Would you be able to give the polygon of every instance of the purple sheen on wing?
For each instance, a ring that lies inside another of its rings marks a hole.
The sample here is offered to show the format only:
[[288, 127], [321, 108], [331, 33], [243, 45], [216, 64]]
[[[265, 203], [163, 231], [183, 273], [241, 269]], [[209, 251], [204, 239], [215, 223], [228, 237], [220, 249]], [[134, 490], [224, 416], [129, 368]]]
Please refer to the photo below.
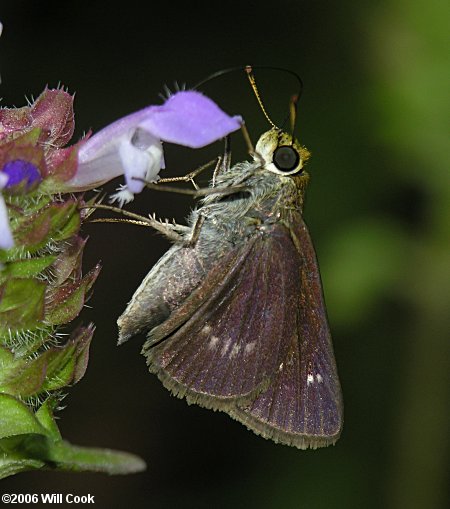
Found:
[[228, 413], [267, 438], [304, 449], [321, 447], [335, 443], [342, 431], [343, 413], [342, 397], [325, 310], [316, 255], [306, 226], [299, 216], [291, 231], [291, 235], [302, 248], [301, 259], [299, 265], [301, 276], [301, 287], [298, 293], [297, 316], [297, 340], [292, 342], [287, 356], [268, 389], [260, 395], [247, 407], [239, 405]]
[[242, 120], [240, 116], [230, 117], [224, 112], [210, 99], [196, 91], [181, 91], [174, 94], [161, 106], [153, 106], [150, 114], [140, 122], [140, 126], [164, 141], [173, 143], [193, 148], [200, 148], [222, 138], [241, 127]]
[[7, 162], [2, 169], [2, 173], [8, 177], [8, 179], [5, 188], [9, 188], [25, 182], [26, 186], [29, 187], [35, 183], [42, 180], [39, 170], [35, 165], [28, 161], [18, 159]]
[[[151, 370], [162, 371], [164, 378], [169, 378], [172, 390], [179, 394], [185, 393], [191, 400], [212, 408], [223, 408], [224, 401], [237, 398], [245, 398], [263, 388], [275, 374], [286, 356], [293, 336], [296, 332], [296, 320], [295, 307], [300, 285], [300, 275], [298, 269], [298, 255], [286, 229], [280, 226], [274, 228], [271, 234], [246, 243], [239, 251], [241, 261], [224, 273], [222, 268], [229, 265], [229, 260], [237, 258], [234, 250], [221, 259], [221, 263], [209, 273], [204, 283], [190, 296], [189, 304], [197, 294], [204, 296], [202, 304], [184, 324], [158, 344], [150, 349], [147, 357]], [[184, 313], [182, 304], [170, 317]], [[218, 273], [223, 277], [220, 281], [210, 284], [212, 278], [216, 279]], [[159, 329], [154, 328], [149, 337], [150, 342]]]

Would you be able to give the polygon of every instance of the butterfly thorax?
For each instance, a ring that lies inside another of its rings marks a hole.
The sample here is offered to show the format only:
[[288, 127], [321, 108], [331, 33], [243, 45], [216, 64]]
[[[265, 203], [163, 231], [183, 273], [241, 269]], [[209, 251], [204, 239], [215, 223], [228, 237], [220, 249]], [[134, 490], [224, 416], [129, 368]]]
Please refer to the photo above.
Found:
[[214, 181], [214, 187], [220, 188], [233, 187], [242, 187], [241, 191], [228, 195], [210, 195], [205, 198], [199, 208], [191, 215], [191, 224], [195, 223], [200, 214], [205, 220], [204, 228], [208, 237], [207, 229], [211, 229], [232, 240], [236, 236], [241, 239], [253, 234], [261, 225], [280, 222], [290, 225], [294, 216], [302, 213], [306, 187], [310, 176], [303, 170], [303, 164], [309, 157], [309, 152], [289, 135], [280, 131], [272, 129], [262, 135], [257, 144], [253, 162], [240, 163], [220, 173]]

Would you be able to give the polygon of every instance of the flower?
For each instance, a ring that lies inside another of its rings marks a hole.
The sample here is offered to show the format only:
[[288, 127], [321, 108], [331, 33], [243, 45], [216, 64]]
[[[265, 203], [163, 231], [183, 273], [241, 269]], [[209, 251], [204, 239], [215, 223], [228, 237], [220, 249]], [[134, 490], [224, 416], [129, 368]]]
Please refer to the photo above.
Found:
[[14, 242], [9, 223], [6, 204], [1, 191], [3, 189], [9, 194], [13, 194], [26, 192], [39, 184], [42, 179], [38, 168], [31, 162], [21, 159], [17, 159], [7, 162], [0, 170], [0, 249], [8, 249], [14, 246]]
[[73, 176], [77, 168], [76, 145], [66, 148], [61, 148], [70, 140], [74, 129], [73, 106], [73, 97], [62, 89], [51, 90], [47, 88], [31, 105], [20, 108], [0, 108], [0, 249], [8, 249], [14, 246], [13, 236], [11, 232], [7, 203], [11, 197], [30, 194], [36, 190], [39, 185], [45, 183], [47, 192], [60, 192], [61, 183]]
[[8, 176], [0, 172], [0, 249], [8, 249], [14, 246], [14, 242], [9, 223], [9, 220], [6, 205], [3, 197], [1, 191], [8, 183]]
[[27, 189], [38, 183], [42, 180], [38, 168], [31, 162], [20, 159], [17, 159], [7, 162], [2, 169], [2, 171], [8, 178], [5, 188], [11, 188], [23, 184]]
[[126, 183], [114, 197], [121, 205], [132, 200], [135, 193], [140, 193], [145, 186], [144, 181], [155, 182], [158, 178], [158, 173], [164, 166], [162, 142], [169, 142], [193, 148], [200, 148], [217, 140], [240, 128], [243, 120], [238, 116], [230, 117], [219, 108], [213, 101], [196, 91], [180, 91], [170, 96], [162, 106], [150, 106], [122, 118], [111, 124], [83, 142], [78, 149], [78, 167], [75, 175], [64, 184], [68, 191], [80, 191], [94, 188], [124, 173]]

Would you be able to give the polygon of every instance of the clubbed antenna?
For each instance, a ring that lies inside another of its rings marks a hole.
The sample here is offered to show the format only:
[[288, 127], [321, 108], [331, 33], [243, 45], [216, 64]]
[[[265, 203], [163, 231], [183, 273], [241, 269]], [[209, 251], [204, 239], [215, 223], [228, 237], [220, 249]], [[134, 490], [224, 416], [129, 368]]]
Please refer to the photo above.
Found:
[[278, 128], [273, 122], [270, 118], [265, 108], [260, 95], [253, 72], [252, 66], [248, 65], [245, 68], [246, 73], [256, 98], [264, 115], [269, 123], [273, 128], [278, 129]]

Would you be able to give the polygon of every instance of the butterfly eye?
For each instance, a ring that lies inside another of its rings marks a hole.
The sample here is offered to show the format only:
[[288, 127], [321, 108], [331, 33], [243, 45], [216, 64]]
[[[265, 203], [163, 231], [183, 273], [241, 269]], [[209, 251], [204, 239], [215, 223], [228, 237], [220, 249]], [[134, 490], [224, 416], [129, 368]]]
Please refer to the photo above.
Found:
[[300, 156], [297, 150], [291, 146], [283, 145], [285, 146], [280, 146], [274, 151], [273, 156], [273, 162], [278, 170], [286, 172], [290, 172], [296, 169], [299, 164], [300, 160]]

